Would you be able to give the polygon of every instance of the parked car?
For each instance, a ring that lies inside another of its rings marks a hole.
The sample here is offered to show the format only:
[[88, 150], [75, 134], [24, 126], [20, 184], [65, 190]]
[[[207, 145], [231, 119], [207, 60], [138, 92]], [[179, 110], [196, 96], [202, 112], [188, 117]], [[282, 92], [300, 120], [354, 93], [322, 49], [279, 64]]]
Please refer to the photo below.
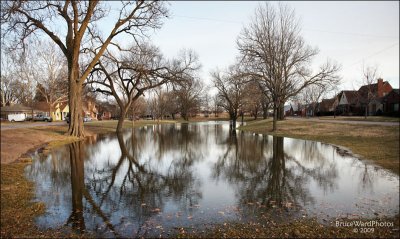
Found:
[[16, 114], [9, 114], [8, 116], [8, 120], [12, 122], [21, 122], [26, 120], [26, 115], [24, 114], [18, 113]]
[[[92, 121], [92, 118], [88, 116], [86, 116], [83, 118], [83, 122], [88, 122]], [[68, 114], [65, 118], [66, 123], [68, 123], [69, 125], [70, 117]]]
[[34, 116], [32, 120], [35, 121], [39, 121], [52, 122], [52, 118], [44, 115], [39, 114], [39, 115]]
[[92, 121], [92, 118], [89, 116], [85, 116], [83, 119], [84, 122], [88, 122]]

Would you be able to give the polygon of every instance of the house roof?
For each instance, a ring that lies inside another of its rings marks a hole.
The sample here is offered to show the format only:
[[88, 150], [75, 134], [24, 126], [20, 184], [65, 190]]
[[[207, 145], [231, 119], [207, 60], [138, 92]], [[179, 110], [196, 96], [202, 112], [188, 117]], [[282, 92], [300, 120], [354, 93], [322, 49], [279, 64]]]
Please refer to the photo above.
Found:
[[334, 98], [330, 99], [322, 99], [322, 100], [319, 105], [321, 111], [329, 111], [329, 108], [331, 108], [335, 102], [336, 99]]
[[28, 111], [32, 111], [32, 108], [30, 107], [25, 106], [21, 104], [14, 104], [16, 105], [8, 106], [0, 107], [1, 108], [1, 112], [15, 112]]
[[346, 98], [349, 104], [357, 104], [359, 99], [359, 95], [357, 91], [342, 91]]
[[68, 106], [68, 102], [61, 102], [59, 105], [60, 110], [62, 111]]
[[33, 105], [33, 109], [39, 111], [45, 112], [49, 112], [50, 108], [48, 103], [44, 101], [40, 101], [42, 102], [35, 102]]
[[291, 104], [291, 106], [293, 110], [294, 111], [298, 111], [304, 109], [304, 106], [297, 103], [293, 103], [295, 104]]

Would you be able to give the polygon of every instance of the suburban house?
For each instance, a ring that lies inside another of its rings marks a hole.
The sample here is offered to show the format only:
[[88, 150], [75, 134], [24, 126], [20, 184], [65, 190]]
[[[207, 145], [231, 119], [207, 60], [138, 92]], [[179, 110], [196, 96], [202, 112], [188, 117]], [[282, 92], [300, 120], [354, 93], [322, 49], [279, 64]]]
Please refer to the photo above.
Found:
[[64, 103], [60, 103], [58, 106], [59, 111], [61, 116], [61, 120], [65, 120], [66, 117], [69, 113], [69, 106], [67, 102], [62, 102]]
[[334, 115], [335, 110], [338, 105], [339, 101], [337, 96], [333, 97], [335, 98], [327, 99], [322, 99], [317, 108], [317, 115], [320, 116], [325, 116]]
[[109, 120], [113, 118], [116, 118], [118, 114], [117, 115], [116, 108], [117, 108], [115, 105], [111, 104], [108, 102], [98, 102], [97, 106], [98, 114], [98, 119], [101, 120]]
[[336, 110], [339, 115], [361, 115], [363, 111], [362, 110], [359, 96], [358, 91], [354, 91], [344, 90], [346, 91], [341, 91], [338, 95], [339, 102], [337, 107]]
[[21, 104], [16, 104], [14, 105], [0, 107], [1, 117], [2, 120], [7, 120], [9, 114], [20, 114], [25, 116], [25, 118], [33, 116], [32, 115], [32, 108], [30, 107], [25, 106]]
[[364, 114], [365, 112], [365, 107], [367, 106], [368, 111], [368, 115], [378, 115], [383, 113], [383, 97], [390, 93], [393, 90], [389, 82], [385, 81], [384, 83], [383, 79], [379, 78], [375, 84], [364, 85], [360, 87], [358, 91], [359, 99], [361, 106], [364, 110]]
[[[39, 101], [41, 102], [34, 102], [32, 107], [33, 109], [34, 115], [43, 115], [47, 117], [50, 117], [50, 106], [47, 102], [43, 101]], [[53, 120], [56, 120], [53, 118], [52, 116]], [[52, 109], [53, 111], [55, 110], [53, 109]]]
[[300, 104], [301, 103], [291, 103], [288, 110], [287, 111], [285, 107], [285, 116], [305, 116], [306, 114], [306, 108], [305, 106]]
[[51, 109], [51, 115], [50, 112], [50, 105], [46, 102], [42, 101], [40, 102], [36, 102], [33, 104], [34, 114], [37, 115], [39, 114], [50, 117], [54, 120], [52, 121], [58, 121], [65, 120], [65, 118], [69, 112], [69, 108], [67, 103], [66, 102], [58, 103]]
[[69, 111], [69, 107], [66, 101], [61, 103], [57, 103], [53, 110], [51, 117], [52, 117], [53, 121], [55, 120], [59, 121], [61, 120], [65, 120], [65, 117], [68, 115]]
[[383, 106], [383, 108], [382, 110], [384, 115], [392, 116], [396, 116], [398, 117], [400, 116], [399, 112], [399, 108], [400, 96], [399, 89], [394, 89], [391, 91], [383, 97], [381, 102]]

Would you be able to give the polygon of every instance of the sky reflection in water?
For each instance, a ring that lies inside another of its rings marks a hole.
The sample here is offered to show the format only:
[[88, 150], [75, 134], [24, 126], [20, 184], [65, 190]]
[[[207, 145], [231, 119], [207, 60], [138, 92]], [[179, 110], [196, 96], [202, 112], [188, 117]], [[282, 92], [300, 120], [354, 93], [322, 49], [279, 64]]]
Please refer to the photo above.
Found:
[[229, 220], [233, 221], [284, 220], [290, 218], [315, 216], [319, 219], [332, 220], [336, 217], [357, 217], [392, 216], [399, 212], [399, 176], [349, 156], [340, 155], [335, 147], [317, 142], [239, 132], [233, 134], [225, 122], [208, 122], [202, 123], [149, 126], [126, 131], [122, 134], [101, 135], [55, 149], [46, 157], [38, 155], [32, 165], [26, 169], [26, 175], [36, 183], [36, 199], [46, 203], [47, 213], [36, 220], [41, 228], [58, 228], [63, 225], [78, 231], [88, 230], [99, 236], [121, 236], [125, 237], [167, 235], [183, 227], [204, 228], [205, 224], [219, 223]]

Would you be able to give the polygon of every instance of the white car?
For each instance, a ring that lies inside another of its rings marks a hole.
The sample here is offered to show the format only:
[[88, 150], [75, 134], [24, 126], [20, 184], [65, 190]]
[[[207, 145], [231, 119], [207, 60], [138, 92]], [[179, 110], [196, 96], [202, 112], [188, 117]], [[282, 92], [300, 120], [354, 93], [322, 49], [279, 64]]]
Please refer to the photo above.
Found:
[[12, 122], [21, 122], [26, 120], [26, 115], [21, 113], [16, 113], [18, 114], [9, 114], [8, 116], [8, 120]]
[[85, 116], [83, 120], [84, 122], [88, 122], [92, 121], [92, 118], [89, 116]]

